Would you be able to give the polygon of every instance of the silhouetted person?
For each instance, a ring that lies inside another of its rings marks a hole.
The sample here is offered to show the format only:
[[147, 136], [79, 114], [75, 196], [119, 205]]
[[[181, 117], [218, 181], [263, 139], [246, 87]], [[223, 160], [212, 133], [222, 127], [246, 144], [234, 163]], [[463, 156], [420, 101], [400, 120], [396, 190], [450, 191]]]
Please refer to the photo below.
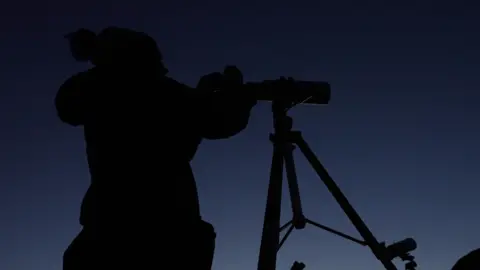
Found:
[[212, 226], [201, 219], [195, 181], [191, 170], [190, 163], [202, 139], [221, 139], [233, 136], [243, 130], [247, 125], [251, 108], [257, 103], [254, 99], [237, 90], [243, 83], [242, 75], [238, 69], [229, 66], [223, 73], [212, 73], [201, 78], [195, 90], [166, 76], [168, 70], [164, 67], [161, 54], [154, 40], [146, 34], [120, 28], [107, 28], [97, 36], [93, 32], [83, 29], [68, 36], [74, 58], [79, 61], [89, 61], [95, 66], [70, 78], [59, 89], [55, 102], [59, 118], [72, 126], [83, 126], [89, 167], [91, 176], [91, 184], [82, 203], [80, 218], [83, 229], [64, 253], [64, 269], [116, 269], [123, 266], [133, 269], [187, 268], [210, 269], [213, 258], [215, 233]]
[[475, 249], [462, 257], [457, 261], [451, 270], [476, 270], [480, 269], [480, 249]]

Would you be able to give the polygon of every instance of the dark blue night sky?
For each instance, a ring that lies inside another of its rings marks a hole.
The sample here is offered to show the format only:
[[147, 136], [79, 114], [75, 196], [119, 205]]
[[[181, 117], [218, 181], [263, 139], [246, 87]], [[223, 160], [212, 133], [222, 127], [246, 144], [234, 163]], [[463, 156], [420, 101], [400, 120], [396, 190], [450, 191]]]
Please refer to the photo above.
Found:
[[[89, 181], [81, 129], [66, 126], [57, 119], [53, 105], [53, 98], [60, 84], [73, 73], [88, 68], [71, 60], [63, 34], [83, 26], [97, 31], [112, 25], [128, 27], [147, 32], [156, 38], [173, 77], [193, 86], [201, 75], [220, 70], [227, 64], [238, 64], [249, 81], [273, 79], [283, 75], [306, 80], [326, 80], [332, 84], [332, 100], [328, 107], [298, 107], [292, 111], [296, 128], [301, 130], [313, 149], [379, 239], [392, 241], [414, 236], [420, 246], [415, 254], [421, 269], [449, 269], [460, 256], [480, 246], [478, 204], [480, 147], [479, 106], [480, 42], [478, 30], [480, 25], [480, 6], [473, 1], [278, 1], [273, 6], [267, 1], [92, 1], [83, 3], [71, 1], [33, 1], [19, 0], [5, 3], [0, 11], [0, 80], [2, 84], [0, 92], [0, 270], [60, 270], [63, 251], [79, 230], [78, 219], [80, 203]], [[218, 235], [214, 268], [234, 270], [256, 269], [272, 148], [267, 137], [272, 128], [269, 104], [260, 103], [254, 110], [250, 125], [245, 132], [229, 140], [204, 142], [193, 163], [202, 203], [202, 216], [215, 225]], [[381, 265], [367, 249], [308, 226], [304, 231], [295, 231], [279, 254], [278, 269], [288, 269], [294, 260], [304, 261], [309, 269], [381, 269]], [[297, 166], [305, 213], [312, 219], [346, 232], [358, 235], [302, 156], [298, 155]], [[290, 204], [285, 202], [284, 221], [291, 217]]]

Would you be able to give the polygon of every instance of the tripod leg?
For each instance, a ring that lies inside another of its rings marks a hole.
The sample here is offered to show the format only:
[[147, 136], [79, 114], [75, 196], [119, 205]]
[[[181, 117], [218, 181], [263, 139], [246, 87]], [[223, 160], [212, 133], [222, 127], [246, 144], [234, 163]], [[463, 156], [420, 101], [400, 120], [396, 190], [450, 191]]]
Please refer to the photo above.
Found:
[[385, 253], [385, 250], [376, 239], [340, 189], [331, 177], [303, 138], [300, 132], [292, 132], [292, 140], [300, 149], [306, 158], [328, 189], [347, 216], [358, 231], [374, 254], [381, 262], [387, 270], [397, 270], [397, 269], [390, 259], [388, 259]]
[[268, 191], [266, 207], [262, 235], [259, 257], [258, 264], [258, 270], [272, 270], [276, 269], [277, 251], [280, 240], [280, 228], [281, 208], [282, 186], [283, 177], [284, 145], [280, 145], [274, 142], [274, 151], [272, 161]]
[[293, 214], [293, 224], [296, 229], [302, 229], [306, 226], [306, 221], [303, 213], [300, 196], [295, 165], [293, 155], [293, 151], [296, 147], [294, 145], [289, 143], [287, 146], [288, 147], [285, 151], [284, 159], [287, 179], [291, 201], [291, 205]]

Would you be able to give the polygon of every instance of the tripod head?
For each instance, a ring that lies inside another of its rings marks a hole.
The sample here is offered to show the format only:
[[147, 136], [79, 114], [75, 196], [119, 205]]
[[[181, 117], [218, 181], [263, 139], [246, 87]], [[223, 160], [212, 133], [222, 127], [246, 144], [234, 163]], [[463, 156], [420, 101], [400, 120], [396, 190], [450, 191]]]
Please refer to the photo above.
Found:
[[297, 261], [295, 261], [292, 266], [291, 269], [292, 270], [303, 270], [306, 266], [305, 264]]
[[417, 265], [418, 266], [416, 262], [414, 261], [415, 257], [409, 254], [406, 254], [406, 256], [400, 258], [404, 261], [408, 261], [407, 262], [405, 265], [405, 270], [416, 270]]
[[417, 266], [414, 256], [409, 253], [417, 249], [417, 245], [416, 241], [412, 238], [407, 238], [401, 241], [397, 242], [385, 247], [385, 242], [379, 244], [383, 247], [387, 257], [391, 260], [396, 258], [400, 258], [401, 260], [406, 262], [405, 267], [406, 270], [415, 270]]
[[416, 241], [412, 238], [407, 238], [401, 241], [397, 242], [396, 242], [386, 247], [385, 247], [385, 243], [381, 243], [381, 245], [385, 248], [389, 258], [393, 259], [397, 257], [402, 258], [407, 258], [408, 255], [409, 257], [409, 252], [410, 252], [414, 251], [417, 247], [417, 245]]

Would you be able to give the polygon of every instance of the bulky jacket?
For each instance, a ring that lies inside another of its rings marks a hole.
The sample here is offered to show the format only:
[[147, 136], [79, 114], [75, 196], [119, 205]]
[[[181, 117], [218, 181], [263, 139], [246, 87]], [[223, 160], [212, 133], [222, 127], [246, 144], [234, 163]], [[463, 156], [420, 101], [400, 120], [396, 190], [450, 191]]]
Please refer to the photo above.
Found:
[[85, 137], [87, 157], [91, 176], [91, 185], [82, 203], [81, 222], [84, 226], [104, 224], [137, 222], [144, 223], [156, 220], [181, 219], [195, 219], [200, 216], [195, 182], [189, 163], [193, 157], [202, 139], [219, 139], [231, 137], [244, 129], [247, 125], [251, 109], [256, 101], [231, 94], [228, 90], [212, 95], [199, 95], [195, 90], [168, 77], [147, 75], [123, 69], [114, 70], [95, 67], [71, 77], [63, 83], [56, 96], [55, 103], [59, 118], [68, 125], [83, 127]]

